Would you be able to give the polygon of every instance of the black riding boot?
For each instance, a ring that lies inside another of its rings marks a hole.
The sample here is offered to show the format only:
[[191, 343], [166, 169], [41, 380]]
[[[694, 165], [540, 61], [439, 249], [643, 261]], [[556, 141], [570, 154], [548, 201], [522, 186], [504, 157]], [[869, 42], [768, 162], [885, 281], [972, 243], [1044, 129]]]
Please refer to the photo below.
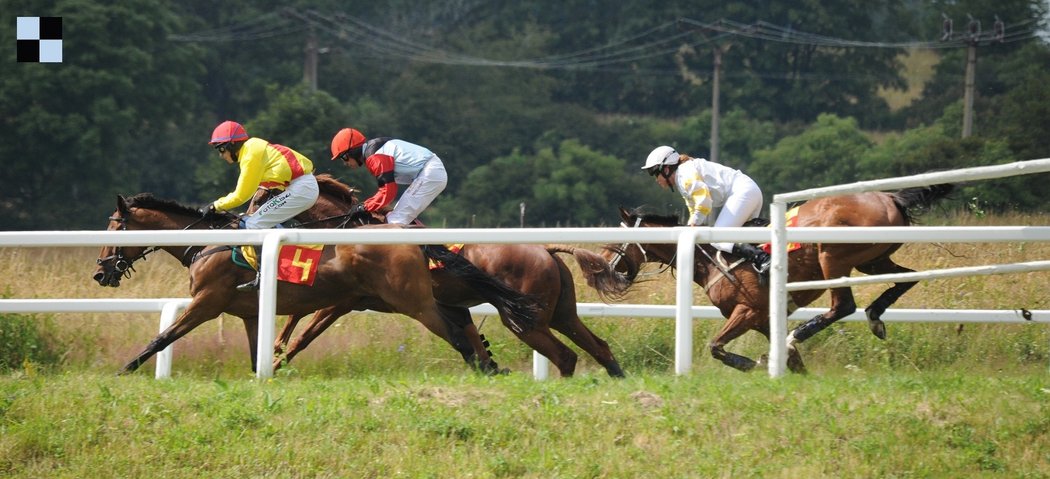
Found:
[[259, 290], [260, 276], [261, 274], [258, 270], [257, 273], [253, 280], [243, 284], [237, 286], [235, 290], [242, 292], [254, 292]]
[[751, 244], [743, 243], [734, 244], [732, 253], [746, 259], [752, 263], [756, 271], [761, 275], [767, 275], [769, 270], [771, 261], [771, 256], [761, 249]]

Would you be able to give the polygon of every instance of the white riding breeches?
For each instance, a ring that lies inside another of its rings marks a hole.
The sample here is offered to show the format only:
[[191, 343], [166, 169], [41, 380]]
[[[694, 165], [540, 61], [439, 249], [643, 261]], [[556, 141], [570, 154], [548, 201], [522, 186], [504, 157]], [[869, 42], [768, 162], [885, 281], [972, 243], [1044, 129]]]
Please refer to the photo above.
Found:
[[265, 229], [272, 228], [308, 209], [316, 203], [319, 193], [317, 181], [313, 174], [306, 174], [292, 180], [286, 189], [266, 202], [254, 213], [244, 218], [244, 226], [249, 229]]
[[[750, 178], [745, 175], [740, 175], [732, 185], [731, 192], [720, 212], [713, 226], [718, 227], [739, 227], [749, 220], [759, 216], [763, 205], [763, 195], [757, 184]], [[722, 251], [731, 253], [734, 243], [729, 242], [711, 243], [714, 247]]]
[[439, 158], [434, 157], [425, 165], [397, 202], [393, 209], [387, 216], [387, 223], [407, 225], [417, 218], [420, 213], [431, 204], [436, 197], [444, 190], [447, 184], [447, 174], [442, 163]]

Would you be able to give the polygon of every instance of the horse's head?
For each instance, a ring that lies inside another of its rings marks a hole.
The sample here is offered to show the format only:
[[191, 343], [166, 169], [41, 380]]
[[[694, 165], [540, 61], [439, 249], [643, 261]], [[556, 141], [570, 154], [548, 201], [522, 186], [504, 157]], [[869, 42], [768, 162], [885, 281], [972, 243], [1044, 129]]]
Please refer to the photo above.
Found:
[[[618, 272], [624, 274], [632, 283], [637, 275], [639, 268], [643, 263], [654, 262], [670, 265], [674, 264], [675, 245], [669, 244], [654, 244], [625, 243], [621, 244], [608, 244], [603, 247], [602, 257]], [[679, 226], [677, 219], [672, 216], [657, 215], [642, 213], [640, 209], [628, 210], [621, 206], [619, 209], [621, 217], [621, 226], [628, 227], [668, 227]]]
[[[228, 213], [210, 213], [203, 216], [195, 209], [172, 202], [157, 199], [146, 192], [129, 198], [117, 196], [117, 208], [109, 218], [108, 231], [187, 229], [194, 226], [207, 227], [222, 227], [234, 223], [237, 217]], [[122, 278], [128, 278], [134, 270], [133, 264], [159, 248], [152, 246], [106, 246], [101, 249], [93, 279], [103, 286], [118, 287]]]

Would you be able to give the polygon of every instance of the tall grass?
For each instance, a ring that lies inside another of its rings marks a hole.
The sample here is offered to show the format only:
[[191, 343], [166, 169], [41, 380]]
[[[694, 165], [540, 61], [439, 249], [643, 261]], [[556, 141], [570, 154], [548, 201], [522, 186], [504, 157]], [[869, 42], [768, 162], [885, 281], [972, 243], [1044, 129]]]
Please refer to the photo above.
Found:
[[[888, 323], [888, 340], [876, 340], [862, 323], [841, 323], [805, 342], [802, 350], [808, 366], [816, 373], [848, 369], [896, 370], [1046, 368], [1050, 335], [1044, 325], [1013, 325]], [[334, 376], [372, 372], [449, 371], [463, 367], [454, 351], [409, 318], [397, 315], [353, 313], [342, 318], [303, 353], [285, 373]], [[188, 293], [188, 271], [162, 251], [135, 265], [137, 271], [118, 288], [101, 288], [91, 279], [98, 250], [87, 248], [0, 248], [0, 277], [6, 278], [0, 290], [13, 298], [130, 298], [185, 297]], [[48, 333], [61, 357], [61, 369], [117, 370], [156, 335], [158, 314], [60, 314], [40, 317], [51, 324]], [[1010, 309], [1048, 309], [1047, 272], [1003, 276], [984, 276], [920, 282], [894, 306], [903, 308]], [[585, 323], [608, 342], [628, 373], [666, 372], [673, 367], [673, 320], [646, 318], [584, 318]], [[202, 326], [176, 343], [175, 371], [233, 377], [248, 373], [249, 358], [242, 321], [234, 317], [221, 317]], [[917, 270], [1045, 259], [1050, 255], [1050, 244], [1036, 243], [959, 243], [906, 245], [894, 256], [899, 263]], [[476, 317], [483, 333], [491, 340], [498, 361], [516, 370], [528, 370], [532, 351], [514, 337], [493, 317]], [[673, 272], [650, 269], [651, 274], [623, 301], [631, 303], [671, 304], [675, 297]], [[954, 213], [928, 219], [927, 224], [984, 225], [1048, 224], [1049, 216], [1017, 214], [978, 218], [971, 214]], [[721, 326], [721, 320], [695, 322], [695, 368], [701, 371], [726, 367], [710, 358], [704, 344]], [[730, 350], [756, 358], [769, 349], [767, 340], [751, 332], [730, 344]], [[868, 285], [854, 288], [859, 307], [864, 307], [888, 285]], [[576, 286], [580, 302], [599, 302], [594, 291], [581, 282]], [[603, 371], [584, 353], [578, 368], [583, 373]], [[702, 291], [695, 287], [695, 304], [709, 304]], [[575, 263], [566, 258], [576, 277], [580, 279]], [[827, 294], [813, 306], [827, 306]]]

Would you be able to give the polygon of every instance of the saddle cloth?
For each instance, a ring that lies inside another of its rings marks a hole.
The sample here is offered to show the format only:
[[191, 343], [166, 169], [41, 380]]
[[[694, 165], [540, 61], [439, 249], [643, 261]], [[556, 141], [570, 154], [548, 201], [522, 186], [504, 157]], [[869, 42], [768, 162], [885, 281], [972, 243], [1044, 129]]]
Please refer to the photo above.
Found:
[[[785, 213], [787, 227], [797, 226], [799, 221], [798, 215], [799, 211], [799, 207], [795, 207]], [[800, 249], [802, 245], [799, 243], [787, 243], [787, 251], [790, 252]], [[769, 255], [771, 252], [771, 243], [762, 243], [759, 247]]]
[[[298, 284], [313, 285], [324, 245], [282, 245], [278, 256], [277, 279], [283, 281]], [[241, 259], [245, 264], [241, 265], [258, 271], [258, 255], [254, 245], [246, 245], [233, 250], [240, 253]], [[240, 263], [235, 253], [234, 258], [235, 263]]]
[[[437, 270], [443, 268], [444, 266], [443, 262], [432, 260], [434, 259], [428, 259], [428, 264], [429, 270]], [[444, 246], [448, 249], [453, 253], [459, 254], [465, 244], [459, 243], [461, 244], [450, 244]]]

